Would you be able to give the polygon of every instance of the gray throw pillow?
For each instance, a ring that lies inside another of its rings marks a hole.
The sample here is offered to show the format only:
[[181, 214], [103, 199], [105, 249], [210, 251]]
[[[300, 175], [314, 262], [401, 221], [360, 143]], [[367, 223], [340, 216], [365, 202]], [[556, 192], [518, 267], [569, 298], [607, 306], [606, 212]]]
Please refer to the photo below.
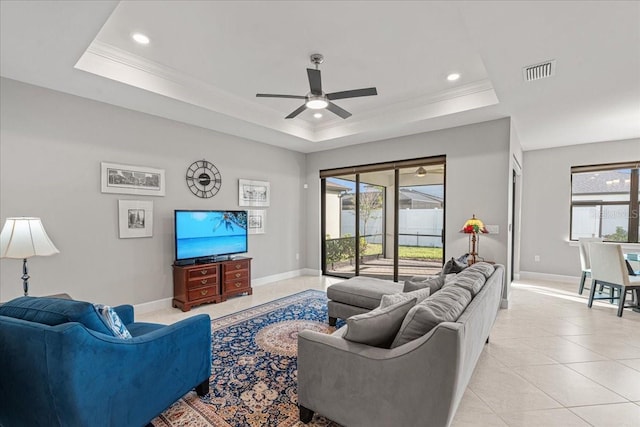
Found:
[[381, 301], [379, 308], [383, 308], [411, 299], [415, 299], [416, 304], [421, 302], [429, 296], [431, 291], [429, 287], [424, 288], [415, 290], [415, 291], [383, 295]]
[[441, 274], [443, 275], [453, 273], [458, 273], [464, 270], [467, 266], [467, 265], [462, 263], [458, 261], [454, 258], [453, 257], [448, 261], [447, 261], [443, 267]]
[[398, 332], [406, 314], [415, 304], [415, 297], [383, 308], [377, 308], [369, 312], [351, 317], [347, 319], [347, 330], [344, 336], [344, 339], [377, 347], [388, 348]]
[[450, 286], [442, 289], [438, 292], [432, 295], [419, 304], [415, 305], [407, 314], [396, 336], [391, 345], [391, 349], [397, 347], [414, 340], [424, 335], [440, 323], [448, 321], [452, 322], [457, 320], [472, 299], [470, 292], [462, 287]]
[[440, 275], [436, 276], [432, 276], [422, 280], [409, 280], [405, 281], [404, 285], [403, 292], [409, 292], [414, 291], [419, 289], [430, 288], [430, 293], [432, 294], [439, 290], [443, 286], [445, 282], [445, 277]]

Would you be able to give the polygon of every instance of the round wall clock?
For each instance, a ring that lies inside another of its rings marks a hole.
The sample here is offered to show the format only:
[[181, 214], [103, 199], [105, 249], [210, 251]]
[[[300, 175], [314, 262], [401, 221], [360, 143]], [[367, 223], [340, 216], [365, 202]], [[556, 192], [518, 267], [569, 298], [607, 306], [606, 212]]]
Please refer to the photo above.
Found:
[[205, 160], [201, 160], [193, 163], [188, 167], [186, 174], [186, 182], [191, 192], [198, 197], [203, 198], [210, 198], [217, 194], [221, 186], [221, 175], [217, 168], [212, 163]]

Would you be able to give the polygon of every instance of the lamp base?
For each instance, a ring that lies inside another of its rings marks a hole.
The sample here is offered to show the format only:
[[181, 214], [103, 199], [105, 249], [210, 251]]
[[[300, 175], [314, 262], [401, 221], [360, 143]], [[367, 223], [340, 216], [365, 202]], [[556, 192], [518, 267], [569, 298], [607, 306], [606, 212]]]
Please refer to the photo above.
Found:
[[28, 281], [30, 277], [28, 274], [27, 260], [25, 257], [23, 260], [23, 274], [21, 277], [22, 281], [23, 279], [23, 284], [24, 296], [28, 296], [28, 290], [29, 286]]

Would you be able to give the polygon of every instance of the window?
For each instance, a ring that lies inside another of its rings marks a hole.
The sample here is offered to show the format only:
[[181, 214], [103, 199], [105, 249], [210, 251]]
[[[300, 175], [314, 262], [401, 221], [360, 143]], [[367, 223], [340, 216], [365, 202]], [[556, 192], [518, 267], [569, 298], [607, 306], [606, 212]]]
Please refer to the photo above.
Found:
[[636, 162], [601, 165], [572, 167], [571, 188], [572, 192], [571, 205], [571, 240], [575, 240], [585, 237], [601, 237], [606, 241], [626, 242], [639, 243], [638, 237], [640, 229], [639, 220], [640, 207], [639, 202], [639, 181], [640, 161]]

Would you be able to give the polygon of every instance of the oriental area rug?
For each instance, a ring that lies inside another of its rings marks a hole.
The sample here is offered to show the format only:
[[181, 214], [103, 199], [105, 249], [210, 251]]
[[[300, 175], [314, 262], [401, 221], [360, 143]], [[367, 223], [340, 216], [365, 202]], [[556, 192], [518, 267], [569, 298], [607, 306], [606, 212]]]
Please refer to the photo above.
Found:
[[[281, 427], [304, 426], [298, 419], [297, 397], [297, 336], [299, 331], [309, 329], [324, 333], [330, 333], [336, 330], [327, 323], [327, 299], [324, 291], [308, 290], [217, 319], [212, 320], [212, 373], [210, 379], [210, 394], [199, 398], [194, 391], [190, 392], [152, 421], [154, 427], [174, 427], [178, 426], [205, 427], [276, 426]], [[308, 426], [337, 427], [335, 423], [316, 415]]]

